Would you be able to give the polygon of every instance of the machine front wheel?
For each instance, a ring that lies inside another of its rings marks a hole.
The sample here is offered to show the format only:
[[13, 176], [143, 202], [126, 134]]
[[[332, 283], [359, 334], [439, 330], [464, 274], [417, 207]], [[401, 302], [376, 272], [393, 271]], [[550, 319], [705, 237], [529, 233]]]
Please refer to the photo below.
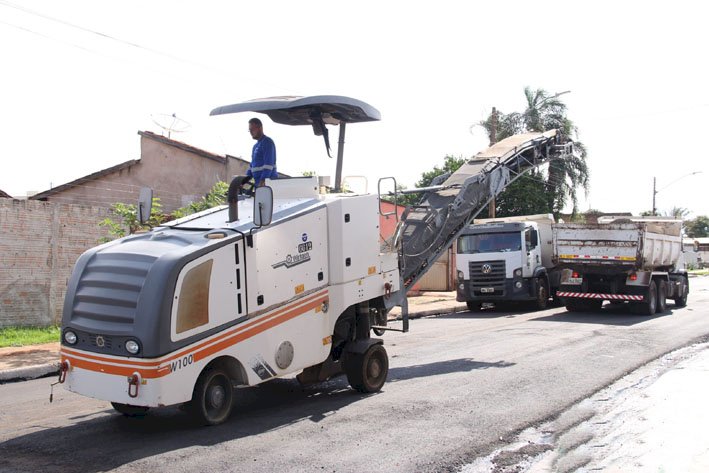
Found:
[[193, 393], [192, 399], [188, 406], [190, 411], [199, 422], [208, 425], [216, 425], [225, 421], [229, 416], [232, 410], [233, 394], [233, 390], [231, 380], [226, 371], [218, 368], [209, 368], [201, 373], [196, 383]]
[[370, 346], [364, 354], [355, 353], [349, 354], [345, 362], [345, 370], [348, 381], [352, 388], [363, 393], [371, 393], [379, 391], [385, 383], [388, 373], [388, 356], [384, 347], [378, 344]]

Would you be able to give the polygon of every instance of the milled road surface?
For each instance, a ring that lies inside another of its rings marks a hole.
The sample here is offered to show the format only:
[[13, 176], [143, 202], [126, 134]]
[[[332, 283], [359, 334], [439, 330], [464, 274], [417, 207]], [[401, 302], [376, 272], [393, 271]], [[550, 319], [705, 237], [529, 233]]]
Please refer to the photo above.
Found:
[[632, 315], [623, 308], [606, 306], [598, 313], [570, 314], [560, 307], [540, 312], [468, 312], [414, 320], [409, 334], [386, 333], [385, 339], [390, 358], [390, 376], [381, 393], [365, 396], [350, 391], [344, 378], [304, 389], [293, 379], [284, 379], [237, 391], [238, 402], [233, 417], [223, 425], [207, 428], [193, 426], [183, 412], [173, 408], [158, 410], [143, 419], [128, 419], [114, 413], [108, 403], [77, 396], [55, 386], [54, 403], [49, 404], [49, 378], [0, 386], [0, 471], [133, 472], [243, 471], [256, 472], [293, 471], [366, 472], [458, 471], [461, 466], [506, 444], [520, 430], [547, 420], [638, 367], [674, 349], [709, 336], [709, 278], [692, 278], [688, 308], [676, 309], [670, 301], [668, 313], [650, 317]]

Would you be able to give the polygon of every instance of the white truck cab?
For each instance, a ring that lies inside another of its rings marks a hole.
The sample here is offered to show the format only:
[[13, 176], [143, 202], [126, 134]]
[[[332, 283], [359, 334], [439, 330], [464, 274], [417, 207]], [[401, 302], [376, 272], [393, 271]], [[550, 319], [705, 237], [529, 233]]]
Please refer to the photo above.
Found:
[[478, 310], [482, 303], [509, 301], [534, 301], [539, 309], [545, 308], [549, 297], [558, 286], [559, 277], [552, 262], [552, 242], [551, 227], [554, 222], [552, 214], [535, 215], [494, 219], [477, 219], [458, 237], [456, 256], [457, 282], [457, 300], [466, 302], [470, 310]]

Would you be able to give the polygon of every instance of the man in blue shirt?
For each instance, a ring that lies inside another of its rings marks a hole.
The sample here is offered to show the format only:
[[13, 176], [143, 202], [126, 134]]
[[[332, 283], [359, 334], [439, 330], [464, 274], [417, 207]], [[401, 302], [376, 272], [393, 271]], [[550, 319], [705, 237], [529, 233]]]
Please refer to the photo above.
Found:
[[254, 186], [259, 187], [264, 185], [266, 179], [277, 179], [276, 158], [276, 151], [275, 144], [272, 139], [264, 134], [262, 122], [257, 118], [253, 118], [249, 120], [249, 131], [253, 139], [257, 140], [252, 149], [252, 159], [246, 175], [254, 178]]

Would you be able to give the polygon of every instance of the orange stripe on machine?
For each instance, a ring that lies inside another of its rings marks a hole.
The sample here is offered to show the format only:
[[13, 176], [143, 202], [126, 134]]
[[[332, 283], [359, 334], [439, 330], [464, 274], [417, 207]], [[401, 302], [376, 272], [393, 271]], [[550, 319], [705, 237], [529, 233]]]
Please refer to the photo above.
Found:
[[277, 310], [267, 316], [257, 319], [213, 337], [165, 358], [152, 361], [128, 361], [124, 358], [100, 356], [62, 346], [61, 351], [61, 360], [70, 360], [71, 366], [88, 370], [116, 375], [129, 376], [138, 371], [143, 378], [157, 378], [170, 374], [174, 363], [187, 359], [191, 362], [196, 362], [274, 327], [306, 313], [322, 305], [327, 299], [327, 291], [314, 295]]

